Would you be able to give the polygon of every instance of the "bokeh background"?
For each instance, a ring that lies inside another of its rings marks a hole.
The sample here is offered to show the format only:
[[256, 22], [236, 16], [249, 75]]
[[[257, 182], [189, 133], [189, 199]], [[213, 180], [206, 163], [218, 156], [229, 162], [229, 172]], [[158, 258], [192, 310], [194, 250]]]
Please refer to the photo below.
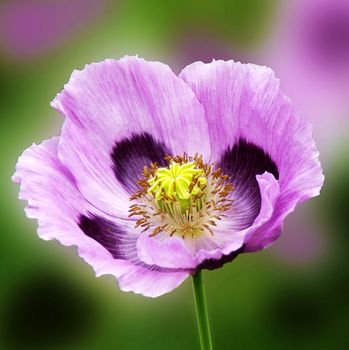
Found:
[[109, 275], [96, 279], [92, 269], [78, 258], [73, 248], [64, 248], [54, 241], [44, 242], [36, 236], [36, 223], [25, 218], [22, 202], [17, 200], [18, 187], [10, 181], [17, 158], [26, 147], [59, 133], [62, 117], [49, 107], [49, 102], [64, 85], [73, 69], [82, 67], [88, 62], [137, 54], [148, 59], [166, 62], [177, 72], [194, 60], [232, 59], [272, 66], [280, 80], [283, 90], [314, 124], [314, 132], [320, 152], [326, 180], [321, 196], [301, 206], [287, 219], [282, 237], [270, 248], [259, 253], [243, 255], [221, 269], [205, 273], [208, 300], [215, 349], [349, 349], [349, 271], [348, 246], [349, 157], [348, 146], [349, 114], [349, 0], [272, 0], [188, 1], [38, 0], [1, 0], [0, 5], [0, 101], [1, 131], [0, 144], [1, 180], [0, 325], [0, 349], [196, 349], [199, 345], [196, 326], [191, 281], [187, 281], [177, 290], [158, 299], [151, 299], [118, 290], [115, 280]]

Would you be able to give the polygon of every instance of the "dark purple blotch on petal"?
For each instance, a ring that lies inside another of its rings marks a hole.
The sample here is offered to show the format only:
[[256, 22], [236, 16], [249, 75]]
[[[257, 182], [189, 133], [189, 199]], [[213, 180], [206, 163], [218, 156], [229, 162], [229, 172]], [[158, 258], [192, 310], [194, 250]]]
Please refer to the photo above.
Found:
[[250, 227], [260, 211], [261, 205], [261, 196], [256, 176], [265, 172], [272, 173], [277, 180], [279, 177], [279, 172], [277, 166], [270, 156], [261, 148], [241, 138], [236, 144], [226, 150], [219, 161], [218, 166], [222, 169], [223, 173], [231, 177], [231, 180], [234, 187], [232, 194], [234, 201], [232, 207], [233, 213], [236, 223], [235, 229], [240, 230]]
[[110, 252], [115, 259], [119, 259], [130, 260], [135, 257], [137, 236], [128, 234], [118, 225], [106, 219], [91, 214], [90, 216], [81, 215], [79, 219], [79, 227], [85, 234], [99, 243], [107, 250]]
[[139, 189], [137, 182], [141, 177], [144, 166], [149, 166], [151, 162], [156, 163], [160, 166], [166, 166], [167, 162], [164, 160], [164, 156], [171, 153], [166, 146], [166, 145], [156, 140], [149, 133], [143, 133], [141, 134], [134, 135], [130, 138], [126, 138], [116, 143], [114, 147], [111, 155], [113, 163], [113, 169], [116, 177], [130, 193], [133, 193]]
[[153, 271], [164, 272], [173, 272], [188, 271], [188, 269], [163, 268], [155, 265], [149, 265], [139, 260], [137, 253], [137, 244], [138, 234], [127, 233], [123, 228], [111, 221], [90, 213], [89, 216], [83, 215], [80, 216], [78, 224], [81, 230], [89, 237], [95, 240], [111, 253], [112, 257], [116, 259], [126, 260], [138, 266], [141, 266]]

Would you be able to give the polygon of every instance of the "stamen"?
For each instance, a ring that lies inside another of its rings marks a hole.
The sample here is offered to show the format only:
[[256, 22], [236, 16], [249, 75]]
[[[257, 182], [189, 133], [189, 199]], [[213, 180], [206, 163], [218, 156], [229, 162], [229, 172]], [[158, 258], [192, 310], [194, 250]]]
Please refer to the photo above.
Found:
[[151, 229], [150, 238], [162, 234], [170, 236], [177, 235], [183, 239], [199, 237], [206, 234], [210, 236], [215, 235], [211, 227], [215, 227], [232, 205], [230, 194], [233, 190], [233, 186], [229, 181], [229, 177], [223, 174], [220, 168], [214, 170], [214, 165], [205, 163], [201, 155], [195, 154], [193, 158], [184, 153], [183, 155], [171, 156], [167, 155], [163, 158], [169, 163], [168, 167], [159, 168], [153, 163], [143, 168], [143, 178], [137, 182], [140, 188], [130, 199], [138, 202], [130, 206], [129, 217], [138, 216], [135, 226], [143, 228], [142, 232]]

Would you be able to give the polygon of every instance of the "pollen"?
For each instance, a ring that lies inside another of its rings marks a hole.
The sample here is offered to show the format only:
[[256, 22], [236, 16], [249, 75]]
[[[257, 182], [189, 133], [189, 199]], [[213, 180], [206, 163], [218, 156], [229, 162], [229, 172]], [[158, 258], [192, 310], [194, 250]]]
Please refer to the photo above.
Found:
[[138, 217], [135, 226], [145, 232], [151, 230], [150, 236], [166, 235], [170, 236], [177, 235], [183, 238], [193, 238], [205, 235], [214, 235], [213, 229], [222, 218], [226, 216], [233, 202], [230, 195], [233, 190], [233, 186], [228, 176], [224, 175], [220, 169], [215, 169], [214, 164], [206, 164], [199, 155], [190, 156], [184, 154], [176, 156], [166, 156], [165, 160], [169, 163], [167, 167], [159, 167], [153, 163], [149, 166], [144, 166], [142, 177], [138, 182], [140, 188], [129, 200], [137, 202], [130, 206], [129, 217]]

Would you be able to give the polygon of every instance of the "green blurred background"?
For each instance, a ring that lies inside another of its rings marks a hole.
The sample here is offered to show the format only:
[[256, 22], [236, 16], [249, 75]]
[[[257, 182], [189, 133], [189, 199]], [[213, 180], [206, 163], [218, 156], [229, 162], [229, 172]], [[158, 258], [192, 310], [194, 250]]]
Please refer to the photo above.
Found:
[[[1, 180], [0, 349], [197, 349], [199, 345], [196, 326], [191, 281], [187, 281], [173, 292], [157, 299], [120, 292], [112, 276], [95, 277], [92, 269], [76, 256], [75, 249], [61, 247], [58, 243], [41, 241], [36, 234], [36, 222], [26, 219], [23, 209], [25, 204], [17, 200], [18, 187], [10, 181], [18, 157], [25, 148], [58, 133], [63, 120], [48, 104], [63, 86], [72, 71], [94, 61], [137, 54], [148, 59], [166, 62], [177, 72], [193, 60], [232, 59], [263, 64], [280, 63], [284, 58], [276, 54], [275, 33], [280, 33], [279, 24], [284, 21], [284, 2], [243, 0], [186, 2], [147, 1], [46, 0], [22, 1], [0, 2], [1, 53], [0, 57], [1, 165]], [[331, 110], [317, 114], [309, 107], [309, 117], [314, 124], [326, 178], [326, 182], [321, 196], [301, 206], [286, 221], [283, 235], [271, 248], [256, 254], [245, 254], [221, 269], [205, 273], [208, 301], [215, 349], [349, 349], [348, 325], [349, 319], [349, 276], [347, 250], [349, 243], [347, 223], [349, 192], [349, 160], [347, 139], [349, 107], [340, 112]], [[309, 98], [309, 103], [315, 105], [321, 101]]]

